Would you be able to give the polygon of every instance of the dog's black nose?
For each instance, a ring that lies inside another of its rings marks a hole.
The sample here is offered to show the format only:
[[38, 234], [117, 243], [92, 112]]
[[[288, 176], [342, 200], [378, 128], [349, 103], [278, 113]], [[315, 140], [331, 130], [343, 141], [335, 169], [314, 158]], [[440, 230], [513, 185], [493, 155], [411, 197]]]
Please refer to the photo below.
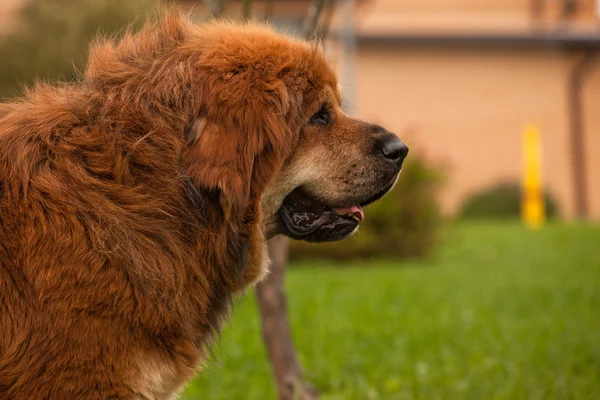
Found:
[[383, 141], [381, 149], [384, 156], [391, 161], [398, 164], [401, 166], [409, 151], [408, 147], [395, 135], [391, 134], [386, 137], [385, 141]]

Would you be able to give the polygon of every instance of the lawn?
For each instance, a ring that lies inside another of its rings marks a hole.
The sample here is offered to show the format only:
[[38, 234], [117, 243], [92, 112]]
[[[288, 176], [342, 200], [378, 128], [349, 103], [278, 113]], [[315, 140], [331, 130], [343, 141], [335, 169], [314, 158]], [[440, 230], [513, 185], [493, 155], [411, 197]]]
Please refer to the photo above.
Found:
[[[401, 262], [377, 261], [347, 265], [320, 263], [294, 265], [289, 271], [286, 282], [295, 342], [308, 378], [320, 391], [322, 399], [525, 399], [600, 399], [600, 227], [580, 225], [551, 225], [538, 232], [529, 231], [514, 223], [471, 223], [451, 226], [445, 230], [439, 251], [428, 260]], [[205, 369], [186, 389], [182, 399], [251, 399], [262, 400], [275, 399], [275, 391], [262, 345], [254, 294], [250, 291], [237, 305], [232, 318]]]

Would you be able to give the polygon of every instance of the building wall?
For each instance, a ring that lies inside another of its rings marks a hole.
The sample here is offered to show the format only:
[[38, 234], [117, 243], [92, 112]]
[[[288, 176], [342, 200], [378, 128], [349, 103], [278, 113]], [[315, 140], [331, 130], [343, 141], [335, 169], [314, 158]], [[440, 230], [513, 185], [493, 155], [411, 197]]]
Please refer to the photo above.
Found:
[[531, 28], [534, 23], [550, 28], [559, 24], [569, 23], [571, 29], [597, 29], [598, 20], [595, 14], [595, 0], [577, 0], [577, 7], [573, 14], [568, 16], [563, 15], [563, 1], [553, 0], [374, 0], [361, 4], [363, 9], [358, 15], [359, 26], [362, 33], [384, 33], [406, 31], [412, 32], [429, 31], [457, 32], [462, 31], [520, 31]]
[[600, 62], [598, 59], [594, 68], [591, 70], [585, 85], [583, 97], [584, 105], [584, 120], [585, 138], [587, 146], [586, 156], [588, 167], [587, 181], [588, 191], [588, 201], [591, 213], [596, 219], [600, 219], [600, 116], [598, 111], [600, 106]]
[[[569, 133], [568, 94], [567, 78], [571, 68], [579, 55], [559, 51], [475, 48], [426, 48], [361, 46], [357, 54], [358, 72], [356, 113], [364, 118], [378, 121], [401, 135], [410, 147], [425, 154], [428, 158], [443, 165], [447, 175], [446, 185], [441, 197], [443, 210], [450, 215], [457, 211], [466, 195], [503, 180], [519, 180], [522, 172], [522, 133], [527, 122], [539, 125], [543, 140], [543, 175], [545, 183], [556, 197], [565, 217], [573, 217], [574, 210]], [[600, 183], [593, 177], [594, 171], [600, 171], [600, 136], [600, 114], [593, 111], [600, 100], [600, 69], [597, 65], [585, 89], [586, 126], [589, 181], [589, 201], [594, 219], [600, 219]]]

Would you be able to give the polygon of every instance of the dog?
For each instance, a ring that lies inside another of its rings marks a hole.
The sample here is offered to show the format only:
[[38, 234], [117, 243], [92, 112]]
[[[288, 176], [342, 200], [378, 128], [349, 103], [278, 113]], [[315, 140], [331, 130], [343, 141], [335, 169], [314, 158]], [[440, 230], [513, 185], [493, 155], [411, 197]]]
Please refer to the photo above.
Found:
[[397, 180], [409, 148], [394, 134], [343, 113], [336, 75], [317, 46], [279, 33], [265, 24], [213, 21], [196, 25], [179, 12], [171, 12], [135, 33], [126, 33], [120, 40], [100, 39], [91, 45], [88, 66], [77, 83], [37, 84], [20, 98], [0, 105], [0, 399], [173, 399], [203, 361], [235, 297], [267, 274], [266, 240], [278, 234], [311, 242], [338, 241], [355, 231], [364, 217], [363, 208], [386, 194]]

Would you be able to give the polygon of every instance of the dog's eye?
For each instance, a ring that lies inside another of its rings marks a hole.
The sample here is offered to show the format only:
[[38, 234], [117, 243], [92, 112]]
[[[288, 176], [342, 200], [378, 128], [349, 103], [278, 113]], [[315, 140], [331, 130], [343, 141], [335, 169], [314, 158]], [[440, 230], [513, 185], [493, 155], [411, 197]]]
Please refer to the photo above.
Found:
[[309, 125], [319, 126], [320, 125], [327, 125], [331, 120], [331, 116], [328, 110], [324, 104], [319, 111], [312, 116], [308, 122]]

